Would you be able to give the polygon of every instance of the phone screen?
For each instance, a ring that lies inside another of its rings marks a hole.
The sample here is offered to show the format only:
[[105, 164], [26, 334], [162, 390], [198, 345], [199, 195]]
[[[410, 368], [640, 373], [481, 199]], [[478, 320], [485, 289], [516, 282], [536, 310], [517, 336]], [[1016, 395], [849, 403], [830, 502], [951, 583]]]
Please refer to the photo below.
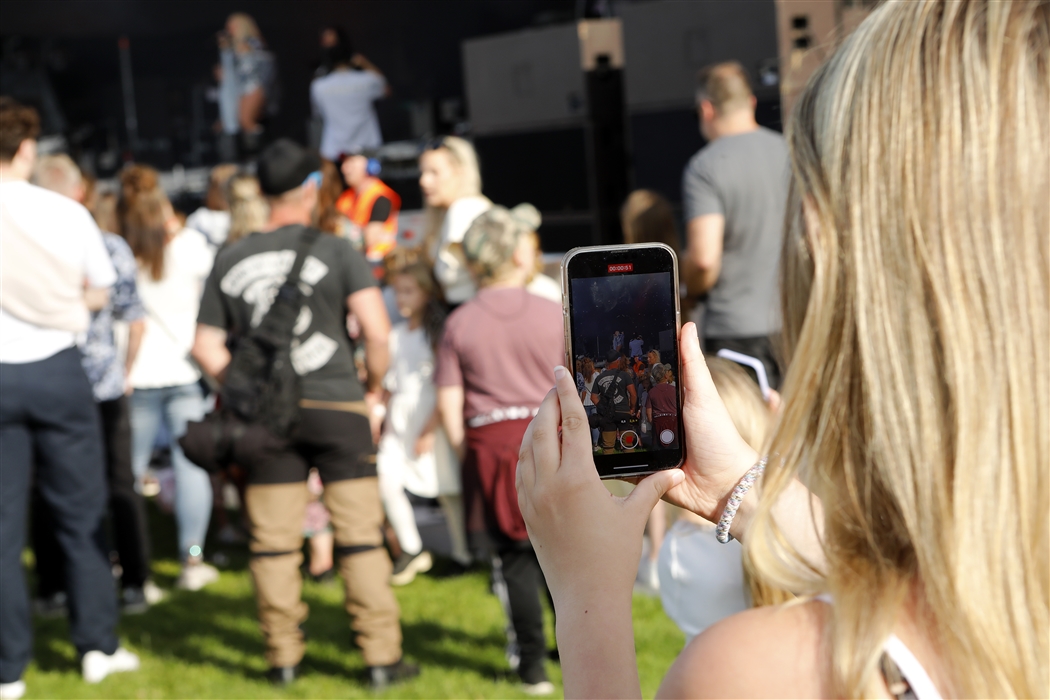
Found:
[[679, 316], [677, 266], [671, 249], [656, 245], [639, 245], [577, 250], [568, 254], [563, 279], [566, 294], [567, 340], [577, 372], [577, 385], [588, 416], [596, 467], [603, 478], [637, 475], [679, 466], [683, 460], [678, 345]]

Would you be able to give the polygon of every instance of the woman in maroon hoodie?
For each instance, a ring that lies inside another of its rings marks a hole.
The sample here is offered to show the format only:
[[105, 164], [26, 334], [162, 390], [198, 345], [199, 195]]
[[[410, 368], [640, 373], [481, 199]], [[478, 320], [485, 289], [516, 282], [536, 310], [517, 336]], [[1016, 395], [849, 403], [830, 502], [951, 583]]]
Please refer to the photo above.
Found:
[[554, 691], [544, 669], [546, 651], [540, 595], [546, 584], [528, 537], [518, 505], [514, 483], [518, 453], [524, 432], [553, 382], [553, 367], [564, 363], [562, 318], [560, 305], [525, 291], [527, 282], [535, 269], [536, 250], [529, 235], [540, 225], [539, 213], [530, 205], [520, 205], [512, 210], [497, 206], [478, 216], [465, 235], [462, 248], [480, 291], [449, 316], [439, 351], [436, 379], [439, 411], [450, 441], [463, 458], [463, 496], [468, 533], [474, 544], [492, 551], [496, 588], [507, 609], [520, 651], [519, 674], [528, 694], [547, 694]]

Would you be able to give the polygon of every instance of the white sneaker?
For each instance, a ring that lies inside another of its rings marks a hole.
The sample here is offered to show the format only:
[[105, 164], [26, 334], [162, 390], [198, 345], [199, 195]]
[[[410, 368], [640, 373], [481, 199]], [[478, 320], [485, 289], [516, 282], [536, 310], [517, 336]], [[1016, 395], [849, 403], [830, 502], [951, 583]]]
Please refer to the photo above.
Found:
[[394, 562], [394, 566], [390, 582], [394, 586], [403, 586], [412, 582], [417, 574], [427, 572], [432, 568], [433, 562], [431, 554], [424, 550], [416, 555], [404, 553]]
[[25, 681], [19, 680], [14, 682], [0, 684], [0, 700], [17, 700], [23, 696], [26, 689]]
[[98, 683], [111, 673], [137, 671], [140, 666], [139, 656], [122, 647], [118, 647], [116, 651], [110, 655], [98, 650], [87, 652], [82, 659], [82, 674], [85, 682], [91, 684]]
[[200, 563], [184, 565], [182, 571], [175, 584], [176, 588], [184, 590], [197, 591], [214, 582], [219, 579], [219, 573], [216, 568], [208, 564], [202, 562]]
[[143, 591], [146, 601], [150, 605], [154, 605], [161, 602], [167, 598], [168, 593], [155, 584], [152, 580], [147, 580], [143, 585]]
[[532, 696], [544, 696], [553, 694], [555, 691], [555, 687], [553, 683], [549, 681], [540, 681], [542, 682], [531, 684], [523, 683], [521, 687], [523, 692], [527, 695]]

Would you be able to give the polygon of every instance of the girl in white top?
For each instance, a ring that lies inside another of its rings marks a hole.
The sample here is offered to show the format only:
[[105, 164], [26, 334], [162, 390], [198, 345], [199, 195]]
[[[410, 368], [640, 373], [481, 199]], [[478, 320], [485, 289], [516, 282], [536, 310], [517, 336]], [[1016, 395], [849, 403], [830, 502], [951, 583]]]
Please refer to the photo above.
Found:
[[[717, 623], [697, 636], [668, 671], [658, 697], [1050, 697], [1050, 469], [1050, 257], [1047, 246], [1050, 223], [1050, 32], [1046, 0], [916, 0], [878, 4], [807, 82], [786, 121], [793, 176], [780, 276], [786, 372], [781, 407], [762, 462], [735, 429], [706, 368], [692, 323], [681, 330], [682, 415], [687, 455], [684, 467], [649, 476], [625, 499], [610, 498], [595, 474], [582, 404], [564, 367], [530, 428], [516, 473], [519, 503], [553, 598], [566, 697], [641, 697], [631, 623], [631, 591], [644, 521], [660, 497], [730, 529], [759, 575], [778, 588], [821, 598], [750, 609]], [[705, 131], [725, 137], [746, 125], [753, 102], [740, 64], [723, 64], [710, 70], [700, 92]]]
[[418, 496], [438, 499], [447, 521], [455, 561], [463, 567], [471, 562], [466, 540], [458, 461], [438, 420], [436, 409], [436, 388], [433, 381], [435, 363], [434, 348], [441, 336], [445, 315], [438, 288], [428, 264], [411, 251], [399, 250], [389, 256], [387, 262], [388, 274], [400, 312], [407, 320], [393, 326], [390, 336], [390, 366], [384, 384], [387, 408], [384, 429], [379, 445], [377, 464], [381, 495], [387, 515], [394, 529], [403, 553], [396, 563], [392, 583], [401, 586], [411, 581], [415, 574], [430, 569], [431, 557], [422, 547], [422, 542], [406, 490]]
[[201, 291], [213, 261], [213, 251], [202, 234], [194, 229], [181, 228], [152, 168], [133, 164], [122, 175], [121, 225], [123, 233], [139, 263], [137, 286], [146, 312], [145, 329], [134, 365], [128, 369], [131, 389], [132, 467], [141, 484], [162, 422], [169, 435], [176, 489], [175, 510], [183, 569], [176, 585], [194, 591], [219, 578], [216, 570], [203, 562], [203, 548], [212, 510], [212, 489], [209, 475], [186, 458], [178, 444], [188, 422], [202, 420], [206, 409], [199, 381], [202, 375], [188, 357], [194, 338]]
[[426, 252], [434, 263], [434, 274], [440, 284], [445, 301], [450, 305], [457, 306], [471, 299], [476, 292], [476, 287], [462, 252], [461, 246], [465, 233], [477, 216], [491, 208], [492, 202], [481, 194], [481, 181], [477, 156], [472, 145], [464, 139], [447, 135], [438, 140], [420, 156], [420, 185], [426, 206], [426, 228], [424, 242]]

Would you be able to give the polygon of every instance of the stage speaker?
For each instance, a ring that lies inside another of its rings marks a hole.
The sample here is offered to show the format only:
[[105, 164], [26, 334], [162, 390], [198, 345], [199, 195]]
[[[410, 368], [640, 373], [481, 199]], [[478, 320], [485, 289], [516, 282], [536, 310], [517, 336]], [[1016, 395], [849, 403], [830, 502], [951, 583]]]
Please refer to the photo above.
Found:
[[629, 189], [630, 178], [624, 103], [622, 25], [618, 19], [600, 19], [526, 30], [465, 41], [462, 46], [469, 121], [481, 164], [484, 193], [498, 203], [510, 206], [526, 200], [537, 206], [545, 218], [540, 233], [545, 251], [563, 251], [575, 246], [621, 241], [618, 211]]

